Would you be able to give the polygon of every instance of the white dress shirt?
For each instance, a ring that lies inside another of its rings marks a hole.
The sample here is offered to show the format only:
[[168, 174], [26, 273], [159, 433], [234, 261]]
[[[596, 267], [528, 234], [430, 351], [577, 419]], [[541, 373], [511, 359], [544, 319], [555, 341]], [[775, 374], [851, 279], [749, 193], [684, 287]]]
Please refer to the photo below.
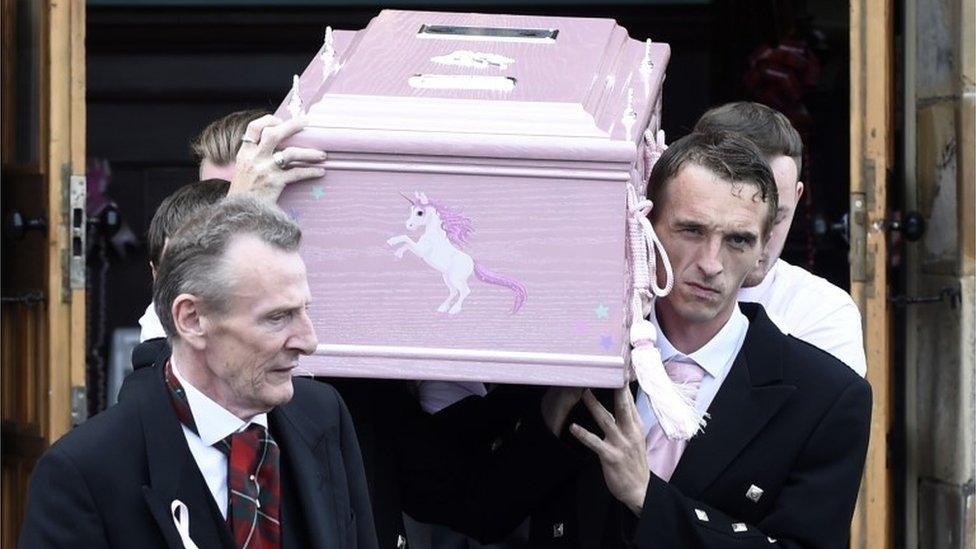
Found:
[[171, 358], [171, 364], [174, 374], [184, 389], [199, 436], [183, 424], [182, 428], [191, 453], [210, 490], [224, 518], [227, 518], [228, 496], [228, 460], [224, 452], [214, 447], [217, 442], [236, 432], [242, 431], [253, 422], [267, 428], [267, 413], [262, 413], [245, 422], [215, 402], [197, 389], [181, 375], [176, 363]]
[[[744, 342], [749, 326], [748, 320], [737, 305], [728, 321], [715, 336], [699, 349], [687, 355], [682, 353], [675, 348], [661, 329], [656, 316], [656, 311], [652, 311], [650, 319], [657, 330], [657, 344], [663, 362], [674, 358], [689, 359], [705, 370], [695, 401], [695, 408], [704, 414], [716, 396]], [[658, 423], [647, 396], [643, 391], [638, 391], [636, 404], [644, 429], [645, 439], [652, 427]]]
[[823, 350], [839, 359], [863, 377], [867, 373], [860, 312], [848, 293], [824, 279], [779, 259], [758, 286], [741, 289], [738, 295], [739, 302], [752, 302], [761, 304], [769, 317], [782, 331]]
[[166, 334], [156, 313], [153, 302], [150, 302], [145, 312], [139, 320], [141, 329], [140, 334], [140, 342], [156, 338], [166, 337]]

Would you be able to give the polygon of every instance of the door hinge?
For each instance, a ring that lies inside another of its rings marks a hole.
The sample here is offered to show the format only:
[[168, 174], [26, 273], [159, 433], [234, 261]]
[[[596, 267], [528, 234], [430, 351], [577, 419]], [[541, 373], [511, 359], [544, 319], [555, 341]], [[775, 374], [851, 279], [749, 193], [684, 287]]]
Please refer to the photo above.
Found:
[[71, 386], [71, 418], [72, 426], [77, 426], [84, 422], [88, 416], [88, 409], [86, 391], [84, 386]]
[[889, 297], [889, 301], [896, 307], [904, 307], [912, 305], [946, 302], [953, 311], [960, 305], [962, 296], [961, 288], [957, 285], [944, 287], [940, 290], [938, 294], [922, 296], [910, 296], [901, 294]]

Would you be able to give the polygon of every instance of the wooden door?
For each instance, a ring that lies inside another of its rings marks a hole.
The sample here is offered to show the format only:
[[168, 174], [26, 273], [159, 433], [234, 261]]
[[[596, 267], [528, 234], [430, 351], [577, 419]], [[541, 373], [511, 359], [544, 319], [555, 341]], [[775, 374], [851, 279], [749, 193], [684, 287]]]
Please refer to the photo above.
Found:
[[[85, 180], [85, 61], [84, 52], [85, 8], [83, 0], [47, 1], [2, 0], [2, 178], [0, 184], [4, 216], [2, 290], [2, 329], [0, 333], [0, 377], [2, 396], [2, 546], [13, 548], [23, 515], [28, 477], [35, 461], [47, 446], [85, 417]], [[20, 213], [22, 235], [10, 225], [15, 211]]]
[[867, 378], [873, 389], [873, 406], [869, 449], [852, 531], [852, 547], [892, 547], [892, 476], [886, 460], [889, 442], [892, 357], [890, 351], [891, 316], [888, 303], [887, 252], [887, 236], [885, 222], [887, 211], [886, 183], [893, 164], [893, 0], [852, 0], [850, 4], [850, 122], [850, 182], [851, 292], [862, 313], [867, 357]]

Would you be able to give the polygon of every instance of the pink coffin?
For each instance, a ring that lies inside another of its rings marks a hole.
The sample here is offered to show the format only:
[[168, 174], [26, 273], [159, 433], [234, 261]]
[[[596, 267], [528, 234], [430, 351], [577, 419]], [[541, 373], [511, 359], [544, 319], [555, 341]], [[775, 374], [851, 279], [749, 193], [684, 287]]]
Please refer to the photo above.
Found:
[[[279, 204], [304, 228], [303, 250], [314, 300], [311, 313], [320, 341], [316, 354], [303, 360], [303, 371], [327, 376], [449, 380], [606, 387], [622, 387], [629, 358], [626, 327], [630, 282], [626, 248], [627, 183], [643, 192], [647, 157], [656, 152], [653, 136], [659, 128], [662, 83], [671, 48], [664, 44], [633, 41], [614, 20], [398, 11], [386, 10], [360, 32], [332, 32], [276, 113], [283, 118], [305, 111], [311, 123], [288, 143], [328, 151], [327, 174], [322, 180], [288, 187]], [[459, 307], [450, 296], [466, 284], [471, 292]], [[420, 225], [436, 212], [440, 207], [441, 224]], [[401, 236], [420, 243], [414, 252]]]

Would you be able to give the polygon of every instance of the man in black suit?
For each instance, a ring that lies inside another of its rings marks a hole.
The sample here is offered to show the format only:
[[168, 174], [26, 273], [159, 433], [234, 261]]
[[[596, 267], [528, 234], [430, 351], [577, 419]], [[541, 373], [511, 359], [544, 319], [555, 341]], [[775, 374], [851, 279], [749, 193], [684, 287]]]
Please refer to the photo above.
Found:
[[[868, 441], [871, 401], [869, 384], [833, 356], [779, 331], [758, 304], [736, 304], [736, 294], [745, 276], [756, 267], [776, 213], [776, 188], [769, 168], [754, 144], [728, 133], [694, 133], [672, 144], [653, 168], [648, 196], [655, 204], [651, 221], [674, 267], [674, 286], [669, 296], [657, 300], [652, 319], [658, 330], [657, 343], [669, 375], [685, 387], [700, 412], [708, 411], [707, 427], [687, 443], [666, 438], [644, 394], [622, 389], [613, 394], [613, 414], [588, 390], [581, 395], [588, 413], [578, 407], [579, 391], [553, 389], [545, 396], [542, 416], [554, 434], [562, 434], [567, 423], [573, 437], [563, 437], [561, 446], [542, 441], [533, 458], [576, 465], [574, 476], [551, 491], [532, 515], [531, 547], [771, 547], [846, 547]], [[527, 486], [545, 479], [536, 476], [522, 479]]]
[[318, 342], [306, 310], [310, 299], [304, 264], [298, 254], [301, 231], [281, 210], [251, 198], [227, 199], [191, 218], [170, 240], [153, 287], [155, 307], [172, 345], [172, 357], [153, 368], [143, 368], [128, 378], [125, 397], [116, 405], [70, 432], [45, 453], [32, 476], [20, 542], [21, 547], [166, 547], [196, 546], [201, 547], [377, 547], [375, 532], [356, 435], [344, 403], [329, 385], [291, 376], [300, 356], [313, 352]]

